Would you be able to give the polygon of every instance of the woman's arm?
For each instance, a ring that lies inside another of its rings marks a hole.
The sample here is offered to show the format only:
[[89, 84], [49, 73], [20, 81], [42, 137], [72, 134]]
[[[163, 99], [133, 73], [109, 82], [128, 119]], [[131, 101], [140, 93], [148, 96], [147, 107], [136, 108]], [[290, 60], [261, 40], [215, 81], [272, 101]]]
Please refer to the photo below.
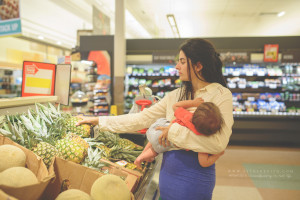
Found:
[[172, 91], [171, 93], [167, 94], [164, 98], [154, 105], [149, 108], [146, 108], [141, 112], [133, 114], [128, 114], [116, 116], [91, 117], [84, 117], [85, 121], [77, 123], [78, 125], [84, 123], [99, 124], [99, 130], [104, 131], [109, 131], [119, 133], [134, 132], [142, 129], [147, 128], [152, 124], [159, 118], [165, 118], [168, 105], [170, 105], [169, 101], [175, 97], [169, 95], [176, 95], [176, 91]]
[[224, 123], [219, 132], [210, 136], [198, 135], [195, 134], [187, 128], [176, 123], [171, 126], [168, 133], [168, 139], [177, 146], [181, 148], [188, 149], [197, 152], [206, 152], [210, 154], [216, 154], [222, 152], [226, 147], [229, 141], [232, 131], [233, 120], [232, 107], [232, 94], [228, 89], [227, 92], [225, 90], [224, 94], [220, 95], [213, 99], [213, 101], [219, 108], [221, 112], [222, 116], [224, 120]]
[[196, 98], [193, 100], [188, 100], [180, 101], [172, 105], [174, 106], [172, 106], [174, 113], [176, 109], [180, 107], [182, 107], [186, 109], [192, 107], [197, 107], [202, 103], [205, 101], [201, 98]]

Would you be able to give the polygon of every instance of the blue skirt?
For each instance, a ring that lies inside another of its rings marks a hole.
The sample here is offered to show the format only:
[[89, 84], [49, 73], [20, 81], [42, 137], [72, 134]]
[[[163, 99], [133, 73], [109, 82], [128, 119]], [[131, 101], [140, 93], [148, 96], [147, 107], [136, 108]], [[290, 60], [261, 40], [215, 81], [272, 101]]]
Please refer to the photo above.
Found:
[[209, 167], [204, 168], [199, 165], [198, 158], [198, 153], [192, 151], [178, 150], [164, 152], [160, 174], [159, 181], [160, 196], [162, 200], [211, 200], [213, 190], [215, 186], [215, 164]]

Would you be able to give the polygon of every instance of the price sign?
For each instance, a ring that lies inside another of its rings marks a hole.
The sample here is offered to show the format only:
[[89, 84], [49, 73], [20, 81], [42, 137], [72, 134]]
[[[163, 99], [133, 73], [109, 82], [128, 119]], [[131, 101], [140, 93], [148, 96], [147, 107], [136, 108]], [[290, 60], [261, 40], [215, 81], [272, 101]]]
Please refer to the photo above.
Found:
[[56, 69], [56, 65], [54, 64], [44, 63], [25, 61], [23, 63], [23, 69], [22, 90], [22, 97], [29, 96], [53, 96], [54, 94], [55, 75]]

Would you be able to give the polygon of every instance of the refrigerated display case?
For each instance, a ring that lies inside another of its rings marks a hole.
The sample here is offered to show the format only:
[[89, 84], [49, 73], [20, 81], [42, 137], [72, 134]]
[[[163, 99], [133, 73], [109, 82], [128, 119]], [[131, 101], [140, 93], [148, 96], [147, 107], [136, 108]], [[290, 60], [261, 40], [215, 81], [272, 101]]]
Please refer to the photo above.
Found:
[[145, 85], [151, 89], [154, 96], [157, 96], [158, 98], [162, 98], [169, 92], [179, 87], [181, 82], [179, 79], [178, 73], [174, 65], [158, 64], [149, 64], [147, 65], [127, 65], [126, 69], [125, 86], [125, 90], [124, 94], [125, 98], [125, 108], [124, 113], [128, 113], [132, 106], [134, 98], [139, 94], [139, 85]]

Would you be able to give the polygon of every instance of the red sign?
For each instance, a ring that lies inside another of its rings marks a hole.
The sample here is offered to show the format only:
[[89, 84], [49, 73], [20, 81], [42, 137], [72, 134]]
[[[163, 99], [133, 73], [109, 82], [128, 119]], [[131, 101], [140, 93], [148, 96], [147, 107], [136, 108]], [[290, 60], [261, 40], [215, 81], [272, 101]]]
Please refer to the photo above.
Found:
[[277, 44], [265, 44], [264, 47], [264, 62], [278, 62], [278, 57], [279, 45]]
[[53, 96], [54, 94], [55, 75], [56, 71], [56, 65], [54, 64], [44, 63], [25, 61], [23, 63], [23, 68], [22, 89], [22, 97], [27, 96]]

